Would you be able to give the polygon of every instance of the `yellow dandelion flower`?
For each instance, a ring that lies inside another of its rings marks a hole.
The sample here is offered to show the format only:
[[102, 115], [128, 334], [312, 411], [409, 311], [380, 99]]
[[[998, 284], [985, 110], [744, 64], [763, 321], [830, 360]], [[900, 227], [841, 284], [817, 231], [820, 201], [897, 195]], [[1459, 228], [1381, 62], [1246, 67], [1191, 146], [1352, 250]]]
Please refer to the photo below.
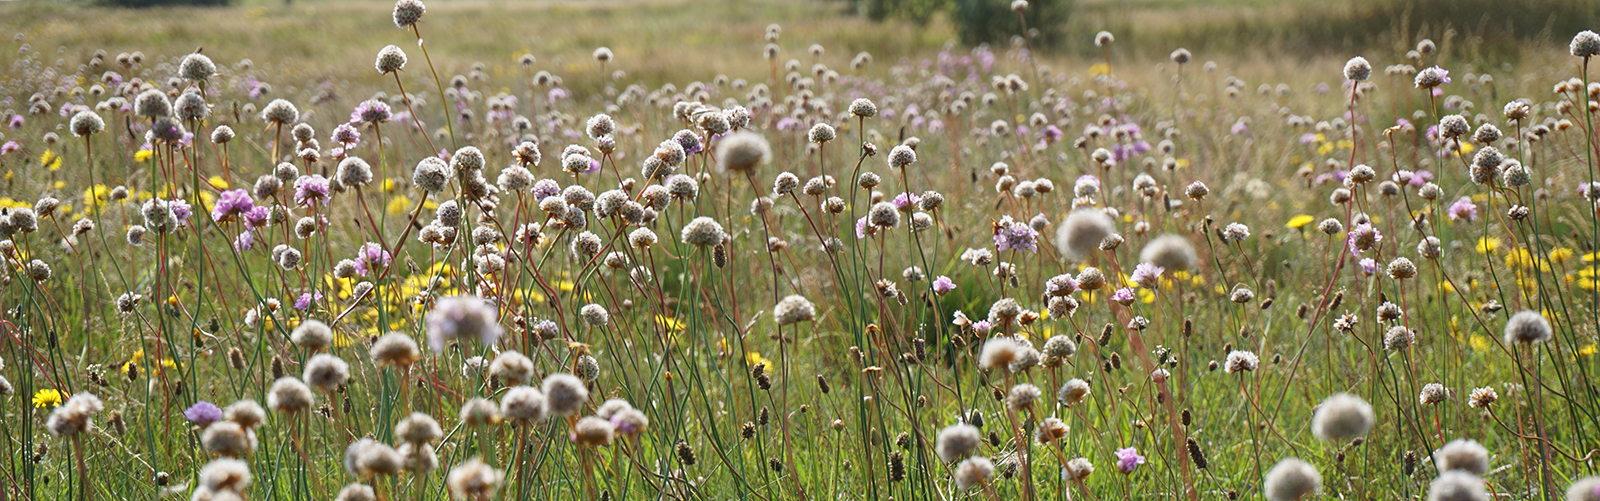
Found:
[[32, 397], [32, 403], [35, 408], [54, 408], [63, 402], [63, 395], [59, 390], [46, 388], [38, 390]]
[[1490, 342], [1488, 338], [1480, 334], [1475, 334], [1470, 337], [1469, 344], [1474, 351], [1482, 352], [1487, 351], [1490, 347]]
[[768, 359], [762, 356], [759, 352], [751, 351], [752, 352], [747, 352], [746, 357], [747, 364], [752, 367], [759, 363], [765, 364], [766, 367], [771, 368], [776, 366]]
[[48, 149], [42, 153], [39, 160], [41, 166], [50, 171], [56, 171], [60, 169], [62, 165], [61, 157], [52, 150]]
[[1580, 347], [1579, 352], [1580, 356], [1592, 356], [1599, 352], [1600, 352], [1600, 346], [1594, 343], [1590, 343]]
[[1110, 72], [1110, 68], [1108, 64], [1104, 63], [1096, 63], [1090, 67], [1088, 71], [1089, 75], [1094, 76], [1108, 75]]
[[215, 175], [210, 177], [207, 181], [215, 188], [220, 190], [224, 190], [229, 189], [230, 185], [227, 181], [220, 176]]
[[1300, 214], [1293, 217], [1286, 223], [1286, 227], [1294, 229], [1298, 229], [1303, 227], [1310, 223], [1315, 219], [1313, 216], [1306, 214]]
[[1548, 255], [1550, 260], [1558, 262], [1564, 262], [1571, 259], [1575, 253], [1574, 249], [1563, 247], [1558, 247], [1551, 250]]
[[1481, 237], [1477, 242], [1475, 248], [1478, 253], [1483, 254], [1488, 254], [1497, 252], [1501, 244], [1501, 240], [1496, 237]]
[[133, 157], [136, 162], [146, 162], [151, 158], [153, 154], [153, 150], [138, 150]]

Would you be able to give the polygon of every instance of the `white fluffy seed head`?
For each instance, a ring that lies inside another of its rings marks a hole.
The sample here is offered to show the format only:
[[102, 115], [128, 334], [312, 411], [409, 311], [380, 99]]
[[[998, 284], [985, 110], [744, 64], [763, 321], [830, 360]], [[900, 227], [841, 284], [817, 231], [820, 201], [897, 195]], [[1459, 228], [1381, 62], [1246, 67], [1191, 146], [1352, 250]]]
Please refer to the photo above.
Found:
[[1474, 440], [1468, 439], [1457, 439], [1447, 443], [1434, 452], [1433, 456], [1435, 467], [1442, 472], [1454, 470], [1459, 470], [1475, 475], [1481, 475], [1489, 471], [1489, 457], [1487, 449], [1482, 445]]
[[1428, 501], [1488, 501], [1489, 497], [1482, 479], [1475, 475], [1460, 471], [1444, 471], [1430, 483], [1427, 497]]
[[1057, 227], [1056, 243], [1059, 249], [1064, 249], [1069, 258], [1080, 260], [1085, 259], [1099, 249], [1100, 242], [1116, 232], [1113, 219], [1102, 210], [1087, 208], [1073, 211]]
[[1341, 444], [1366, 435], [1372, 429], [1375, 419], [1374, 410], [1370, 404], [1358, 396], [1346, 393], [1337, 393], [1325, 399], [1317, 408], [1312, 418], [1312, 429], [1314, 436], [1320, 439]]
[[936, 441], [936, 451], [941, 460], [947, 463], [952, 463], [971, 455], [978, 447], [982, 441], [981, 433], [976, 427], [964, 423], [947, 426], [938, 433]]
[[1530, 345], [1549, 340], [1552, 335], [1552, 329], [1547, 319], [1537, 311], [1531, 310], [1523, 310], [1511, 316], [1506, 323], [1504, 329], [1504, 340], [1506, 344], [1519, 345]]
[[1320, 491], [1322, 480], [1320, 474], [1314, 466], [1302, 460], [1293, 457], [1283, 459], [1265, 474], [1264, 496], [1271, 501], [1298, 501], [1309, 497]]

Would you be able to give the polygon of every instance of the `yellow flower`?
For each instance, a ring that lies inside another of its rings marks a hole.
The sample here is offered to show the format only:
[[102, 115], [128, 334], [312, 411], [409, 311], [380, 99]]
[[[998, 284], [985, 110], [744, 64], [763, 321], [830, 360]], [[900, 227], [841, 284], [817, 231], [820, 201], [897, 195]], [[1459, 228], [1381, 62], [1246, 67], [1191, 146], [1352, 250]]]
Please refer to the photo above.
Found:
[[52, 150], [47, 149], [46, 151], [41, 154], [39, 161], [41, 166], [45, 167], [48, 171], [55, 171], [59, 170], [62, 164], [61, 158]]
[[1485, 254], [1495, 253], [1498, 249], [1501, 243], [1500, 239], [1496, 237], [1481, 237], [1476, 244], [1475, 248], [1478, 253]]
[[1470, 339], [1469, 343], [1472, 349], [1479, 352], [1487, 351], [1490, 347], [1490, 342], [1486, 337], [1480, 334], [1473, 334]]
[[220, 176], [214, 175], [207, 180], [211, 185], [217, 189], [221, 190], [225, 190], [229, 188], [229, 183], [224, 179]]
[[747, 364], [752, 367], [759, 363], [763, 364], [770, 369], [774, 367], [774, 364], [768, 359], [762, 356], [759, 352], [752, 351], [747, 353]]
[[1594, 343], [1590, 343], [1580, 347], [1579, 352], [1580, 356], [1592, 356], [1599, 352], [1600, 352], [1600, 346], [1598, 346]]
[[135, 154], [134, 158], [136, 162], [145, 162], [149, 160], [153, 154], [153, 150], [138, 150]]
[[1110, 71], [1109, 65], [1105, 63], [1096, 63], [1089, 68], [1089, 75], [1094, 76], [1107, 75]]
[[32, 396], [32, 403], [35, 408], [53, 408], [59, 405], [63, 402], [63, 396], [61, 392], [55, 389], [40, 389]]
[[[398, 195], [390, 198], [386, 205], [386, 211], [390, 214], [396, 215], [407, 214], [414, 207], [414, 203], [407, 195]], [[434, 209], [438, 207], [438, 203], [430, 199], [423, 200], [423, 208], [428, 209]]]
[[657, 324], [670, 331], [682, 331], [686, 328], [684, 323], [674, 318], [657, 314], [655, 317]]
[[1310, 223], [1315, 219], [1313, 216], [1305, 214], [1300, 214], [1293, 217], [1286, 223], [1286, 227], [1294, 229], [1298, 229], [1303, 227]]
[[1558, 247], [1551, 250], [1548, 255], [1549, 259], [1553, 261], [1562, 262], [1569, 260], [1573, 256], [1575, 252], [1573, 249], [1564, 247]]

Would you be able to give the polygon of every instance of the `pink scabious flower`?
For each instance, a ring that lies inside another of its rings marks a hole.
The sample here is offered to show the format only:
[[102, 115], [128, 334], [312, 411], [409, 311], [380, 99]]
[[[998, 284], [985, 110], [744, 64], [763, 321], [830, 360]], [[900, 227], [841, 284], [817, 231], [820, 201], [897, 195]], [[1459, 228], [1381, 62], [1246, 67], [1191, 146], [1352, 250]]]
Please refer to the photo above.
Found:
[[361, 276], [365, 277], [371, 272], [387, 267], [391, 261], [391, 254], [380, 245], [371, 241], [362, 245], [357, 252], [357, 257], [354, 261], [356, 270]]
[[247, 251], [253, 249], [254, 238], [252, 233], [249, 230], [239, 233], [233, 242], [234, 249], [239, 252]]
[[225, 190], [220, 194], [216, 203], [213, 207], [211, 215], [214, 221], [219, 222], [230, 221], [249, 212], [255, 208], [251, 195], [244, 189]]
[[1455, 221], [1462, 220], [1475, 221], [1477, 217], [1477, 207], [1469, 197], [1463, 196], [1450, 206], [1447, 213], [1450, 220]]
[[1118, 457], [1117, 464], [1119, 470], [1126, 474], [1131, 474], [1140, 465], [1145, 464], [1146, 457], [1139, 455], [1135, 447], [1129, 447], [1116, 450], [1114, 454]]
[[932, 288], [935, 293], [940, 296], [944, 296], [958, 287], [948, 276], [941, 275], [935, 278], [935, 279], [932, 283]]
[[1371, 258], [1363, 258], [1357, 262], [1363, 275], [1371, 276], [1377, 272], [1377, 264], [1375, 260]]
[[1025, 222], [1015, 221], [1009, 216], [1005, 216], [995, 226], [993, 238], [998, 251], [1019, 250], [1030, 252], [1036, 252], [1039, 232]]
[[1164, 272], [1164, 268], [1151, 263], [1146, 262], [1137, 264], [1131, 276], [1131, 280], [1141, 286], [1147, 289], [1153, 289], [1158, 285], [1160, 276]]

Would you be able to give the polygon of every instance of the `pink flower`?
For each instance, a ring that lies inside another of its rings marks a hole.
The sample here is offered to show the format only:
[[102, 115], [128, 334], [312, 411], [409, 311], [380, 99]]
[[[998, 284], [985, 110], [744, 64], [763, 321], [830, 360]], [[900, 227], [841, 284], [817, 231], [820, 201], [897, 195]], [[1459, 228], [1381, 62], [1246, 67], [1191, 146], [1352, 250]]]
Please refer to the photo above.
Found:
[[1118, 468], [1125, 474], [1130, 474], [1140, 465], [1145, 463], [1146, 458], [1138, 454], [1136, 448], [1132, 447], [1118, 449], [1114, 454], [1118, 457], [1117, 464]]

